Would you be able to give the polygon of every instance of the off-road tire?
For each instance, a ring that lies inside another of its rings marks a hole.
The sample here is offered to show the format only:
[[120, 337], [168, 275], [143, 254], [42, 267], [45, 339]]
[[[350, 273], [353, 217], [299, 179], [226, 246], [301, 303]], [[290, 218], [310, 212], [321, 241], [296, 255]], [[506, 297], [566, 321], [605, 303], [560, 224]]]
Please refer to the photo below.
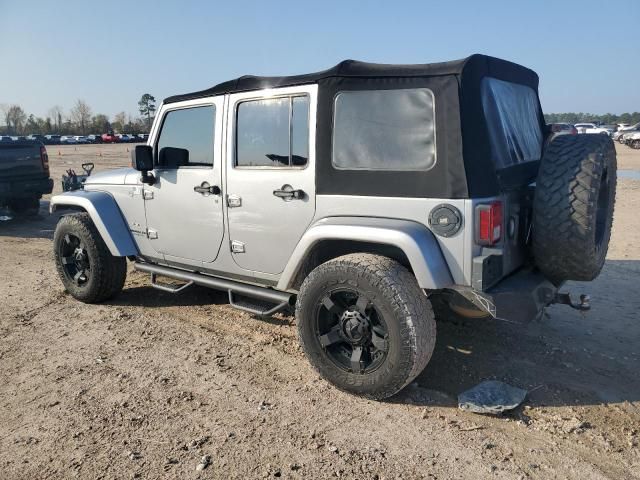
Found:
[[640, 149], [640, 140], [633, 140], [635, 141], [631, 142], [630, 147], [633, 149]]
[[9, 208], [17, 214], [23, 216], [34, 216], [38, 215], [40, 206], [40, 196], [34, 196], [32, 197], [22, 198], [13, 200], [9, 202]]
[[549, 279], [558, 285], [566, 280], [592, 281], [600, 272], [604, 263], [610, 238], [616, 190], [616, 155], [612, 140], [602, 135], [579, 135], [575, 136], [561, 136], [553, 140], [545, 150], [537, 178], [533, 214], [533, 251], [536, 264]]
[[[85, 303], [98, 303], [111, 298], [122, 290], [126, 277], [126, 258], [113, 256], [87, 213], [79, 213], [64, 216], [59, 220], [54, 235], [54, 253], [56, 268], [66, 290], [75, 298]], [[67, 234], [73, 235], [83, 242], [89, 259], [90, 273], [88, 281], [82, 285], [75, 284], [65, 272], [61, 257], [62, 245]]]
[[[430, 360], [436, 342], [436, 325], [432, 308], [426, 295], [420, 288], [415, 278], [406, 268], [396, 261], [386, 257], [367, 253], [357, 253], [339, 257], [320, 265], [309, 274], [301, 286], [296, 305], [296, 314], [300, 343], [311, 364], [321, 376], [341, 390], [372, 399], [381, 400], [394, 395], [420, 374]], [[320, 343], [315, 327], [314, 315], [323, 297], [329, 292], [341, 288], [353, 289], [369, 297], [371, 303], [382, 316], [388, 328], [388, 351], [384, 362], [375, 371], [368, 373], [347, 372], [336, 366]]]

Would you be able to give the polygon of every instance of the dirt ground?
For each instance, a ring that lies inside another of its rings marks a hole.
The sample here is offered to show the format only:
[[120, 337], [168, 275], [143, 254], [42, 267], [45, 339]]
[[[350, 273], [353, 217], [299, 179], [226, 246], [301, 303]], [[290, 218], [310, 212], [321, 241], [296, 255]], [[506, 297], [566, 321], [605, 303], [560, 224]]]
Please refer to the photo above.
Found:
[[[311, 369], [298, 346], [293, 318], [283, 316], [261, 321], [226, 305], [224, 294], [196, 287], [176, 296], [151, 289], [147, 276], [131, 270], [123, 294], [102, 305], [83, 305], [64, 293], [53, 266], [51, 240], [56, 219], [47, 215], [48, 202], [43, 198], [40, 218], [0, 222], [0, 479], [91, 478], [387, 478], [523, 478], [640, 479], [640, 227], [640, 180], [620, 179], [613, 236], [604, 273], [593, 283], [567, 285], [571, 291], [591, 294], [593, 309], [584, 316], [564, 306], [553, 306], [540, 321], [524, 325], [495, 320], [439, 324], [435, 357], [415, 383], [390, 401], [377, 403], [341, 393], [319, 378]], [[499, 379], [530, 391], [524, 405], [501, 418], [477, 415], [457, 410], [456, 395], [484, 379]], [[128, 164], [127, 145], [108, 146], [48, 147], [57, 191], [60, 177], [65, 168], [80, 170], [81, 161], [95, 161], [96, 171]], [[619, 168], [640, 170], [640, 152], [618, 146]], [[210, 465], [200, 472], [195, 469], [203, 456], [210, 455]]]

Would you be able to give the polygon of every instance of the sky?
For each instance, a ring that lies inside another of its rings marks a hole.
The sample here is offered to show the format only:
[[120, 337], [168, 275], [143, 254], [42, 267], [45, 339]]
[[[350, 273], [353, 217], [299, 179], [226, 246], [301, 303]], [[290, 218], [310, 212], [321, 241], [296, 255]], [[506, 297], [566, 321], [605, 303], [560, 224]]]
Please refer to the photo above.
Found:
[[94, 112], [112, 116], [121, 110], [137, 116], [137, 102], [145, 92], [160, 100], [170, 95], [202, 89], [243, 74], [284, 75], [323, 70], [347, 58], [384, 63], [425, 63], [458, 59], [478, 52], [510, 60], [533, 69], [540, 77], [540, 96], [544, 112], [622, 113], [640, 110], [640, 0], [493, 1], [489, 0], [409, 1], [251, 1], [226, 2], [204, 1], [60, 1], [0, 0], [0, 104], [19, 104], [29, 113], [44, 117], [52, 106], [60, 105], [67, 113], [78, 98], [87, 101]]

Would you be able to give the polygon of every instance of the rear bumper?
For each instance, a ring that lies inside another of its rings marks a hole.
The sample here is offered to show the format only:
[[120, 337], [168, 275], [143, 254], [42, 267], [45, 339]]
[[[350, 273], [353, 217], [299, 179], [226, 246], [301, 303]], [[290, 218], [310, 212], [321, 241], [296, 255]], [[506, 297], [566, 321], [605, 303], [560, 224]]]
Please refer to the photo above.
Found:
[[0, 180], [0, 200], [7, 200], [37, 196], [51, 193], [53, 188], [53, 179], [44, 177], [46, 178], [28, 178], [5, 181]]
[[518, 322], [527, 322], [536, 318], [544, 308], [555, 301], [558, 288], [543, 276], [540, 272], [527, 268], [523, 268], [513, 273], [485, 291], [480, 291], [466, 287], [456, 291], [478, 308], [488, 313], [495, 318]]
[[534, 319], [539, 315], [543, 308], [553, 303], [558, 289], [539, 272], [526, 269], [514, 273], [484, 293], [491, 299], [495, 307], [495, 317], [515, 321], [524, 322]]

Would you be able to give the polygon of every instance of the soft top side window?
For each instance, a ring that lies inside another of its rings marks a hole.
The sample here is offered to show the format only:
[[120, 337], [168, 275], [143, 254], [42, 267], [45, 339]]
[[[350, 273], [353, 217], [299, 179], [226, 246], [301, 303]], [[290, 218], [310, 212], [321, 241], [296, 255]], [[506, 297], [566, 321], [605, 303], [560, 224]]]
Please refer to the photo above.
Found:
[[170, 111], [165, 115], [156, 148], [157, 163], [160, 168], [176, 168], [194, 166], [212, 166], [214, 162], [215, 105], [208, 105], [179, 109]]
[[332, 156], [332, 163], [335, 168], [345, 170], [354, 170], [421, 171], [428, 170], [436, 164], [435, 108], [433, 92], [427, 88], [406, 89], [343, 91], [336, 95], [334, 105]]
[[303, 167], [308, 163], [309, 151], [309, 96], [291, 96], [244, 101], [238, 104], [236, 115], [236, 134], [235, 167], [274, 167], [278, 168]]

